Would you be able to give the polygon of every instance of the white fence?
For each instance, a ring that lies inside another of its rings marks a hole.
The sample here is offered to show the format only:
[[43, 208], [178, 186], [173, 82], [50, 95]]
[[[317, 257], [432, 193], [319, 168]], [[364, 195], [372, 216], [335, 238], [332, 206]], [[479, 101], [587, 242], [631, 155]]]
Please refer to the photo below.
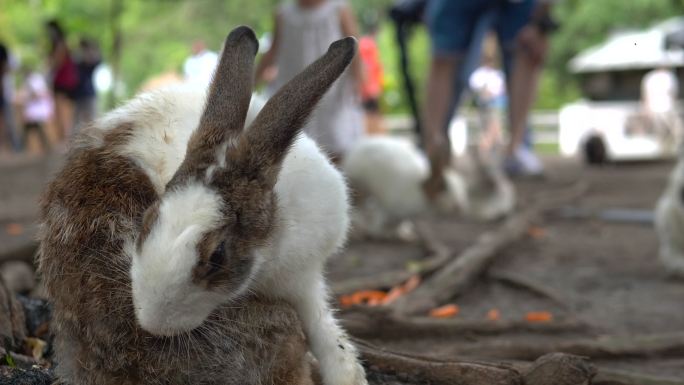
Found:
[[[533, 137], [535, 144], [558, 144], [559, 117], [558, 110], [537, 110], [532, 112], [530, 119], [530, 123], [534, 131]], [[412, 117], [404, 115], [394, 115], [385, 117], [385, 123], [390, 132], [394, 132], [401, 135], [407, 135], [412, 129]], [[478, 131], [473, 129], [479, 127], [479, 121], [476, 110], [468, 109], [463, 112], [462, 117], [465, 121], [469, 137], [473, 135]]]

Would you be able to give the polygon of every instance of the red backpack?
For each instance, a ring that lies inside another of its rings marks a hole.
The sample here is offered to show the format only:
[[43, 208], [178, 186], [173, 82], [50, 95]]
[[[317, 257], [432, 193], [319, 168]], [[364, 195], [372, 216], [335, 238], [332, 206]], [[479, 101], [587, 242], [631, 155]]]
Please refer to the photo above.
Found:
[[71, 58], [70, 54], [67, 54], [64, 61], [58, 69], [55, 75], [54, 82], [55, 88], [62, 90], [69, 91], [75, 90], [78, 85], [79, 78], [78, 73], [77, 67]]

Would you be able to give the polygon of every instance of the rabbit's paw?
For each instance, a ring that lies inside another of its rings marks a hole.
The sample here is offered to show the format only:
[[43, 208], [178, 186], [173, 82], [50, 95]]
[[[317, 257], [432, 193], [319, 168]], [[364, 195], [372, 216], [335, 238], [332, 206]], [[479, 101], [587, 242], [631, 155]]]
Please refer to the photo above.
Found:
[[346, 343], [342, 343], [337, 346], [337, 354], [332, 354], [321, 360], [320, 359], [322, 377], [325, 385], [368, 385], [364, 368], [360, 363], [357, 358], [356, 350], [353, 345]]

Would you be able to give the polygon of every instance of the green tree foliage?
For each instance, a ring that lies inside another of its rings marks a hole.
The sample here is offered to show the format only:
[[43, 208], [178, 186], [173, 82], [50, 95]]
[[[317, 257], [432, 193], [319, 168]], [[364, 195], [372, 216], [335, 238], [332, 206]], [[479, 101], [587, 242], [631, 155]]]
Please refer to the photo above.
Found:
[[[272, 29], [272, 15], [280, 0], [99, 0], [95, 1], [73, 0], [0, 0], [0, 40], [5, 41], [21, 56], [24, 62], [40, 64], [45, 56], [47, 45], [43, 23], [50, 18], [58, 18], [67, 30], [70, 44], [75, 47], [79, 37], [84, 36], [92, 38], [99, 42], [106, 60], [112, 62], [114, 27], [117, 22], [121, 30], [122, 51], [120, 63], [122, 80], [126, 87], [125, 96], [133, 94], [147, 78], [163, 72], [180, 70], [184, 59], [189, 55], [191, 42], [200, 38], [217, 51], [227, 31], [240, 24], [250, 24], [260, 35]], [[574, 80], [567, 72], [567, 61], [579, 52], [605, 39], [611, 31], [618, 29], [647, 27], [655, 22], [684, 13], [684, 0], [562, 0], [555, 7], [555, 13], [562, 24], [561, 30], [553, 36], [550, 54], [540, 90], [539, 107], [554, 108], [579, 96]], [[357, 12], [361, 25], [365, 26], [375, 19], [381, 20], [378, 38], [386, 74], [384, 105], [387, 111], [406, 111], [403, 100], [400, 96], [401, 86], [393, 28], [389, 22], [383, 21], [393, 0], [348, 0]], [[417, 28], [410, 45], [413, 73], [421, 91], [429, 63], [429, 40], [423, 28]], [[122, 7], [120, 18], [115, 17], [113, 5], [119, 3]]]
[[222, 0], [103, 0], [93, 1], [71, 0], [3, 0], [0, 4], [0, 39], [5, 41], [25, 60], [40, 62], [47, 52], [47, 43], [43, 26], [45, 21], [54, 18], [60, 20], [68, 34], [70, 46], [76, 46], [79, 37], [90, 37], [99, 42], [106, 60], [111, 60], [112, 46], [114, 39], [112, 27], [114, 17], [112, 13], [114, 2], [120, 2], [123, 10], [119, 21], [122, 32], [122, 46], [121, 73], [129, 94], [133, 92], [149, 77], [170, 70], [180, 70], [184, 59], [189, 55], [191, 42], [201, 38], [213, 49], [218, 50], [227, 32], [237, 25], [247, 24], [263, 33], [272, 27], [272, 11], [279, 1], [273, 0], [228, 1]]

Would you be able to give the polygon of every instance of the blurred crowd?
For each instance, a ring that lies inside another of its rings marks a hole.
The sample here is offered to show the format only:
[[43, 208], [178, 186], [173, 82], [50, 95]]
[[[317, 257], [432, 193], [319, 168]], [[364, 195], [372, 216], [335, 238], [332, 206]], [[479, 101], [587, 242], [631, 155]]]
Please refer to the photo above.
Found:
[[[469, 93], [476, 102], [481, 120], [479, 146], [483, 150], [501, 158], [500, 163], [510, 174], [540, 175], [543, 167], [532, 150], [527, 123], [529, 111], [534, 102], [538, 80], [547, 49], [549, 35], [557, 26], [551, 15], [551, 2], [546, 0], [501, 1], [497, 0], [466, 0], [457, 2], [445, 0], [398, 0], [390, 11], [397, 30], [398, 44], [402, 51], [402, 64], [407, 66], [405, 32], [415, 25], [425, 24], [432, 40], [432, 57], [423, 107], [414, 107], [418, 139], [426, 151], [436, 175], [451, 159], [448, 129], [464, 93]], [[280, 5], [274, 13], [274, 26], [268, 48], [261, 58], [255, 74], [257, 84], [266, 84], [266, 98], [326, 51], [330, 43], [344, 36], [359, 37], [359, 54], [346, 75], [327, 93], [305, 129], [336, 161], [340, 161], [363, 135], [384, 133], [381, 105], [383, 73], [376, 37], [379, 15], [362, 15], [360, 24], [346, 2], [337, 0], [298, 0]], [[217, 55], [199, 41], [193, 44], [192, 53], [184, 65], [184, 76], [187, 81], [209, 84], [209, 74], [216, 65]], [[407, 91], [410, 100], [416, 99], [410, 76], [405, 68]], [[504, 134], [503, 126], [508, 127], [508, 135]], [[428, 191], [438, 186], [427, 187]]]
[[55, 150], [65, 150], [67, 140], [97, 116], [97, 96], [93, 80], [94, 71], [101, 61], [101, 57], [97, 44], [88, 38], [81, 38], [77, 47], [70, 47], [64, 30], [57, 21], [51, 20], [44, 25], [48, 44], [43, 60], [22, 62], [8, 46], [0, 42], [0, 83], [2, 91], [0, 95], [0, 151], [24, 152], [30, 148], [32, 140], [38, 140], [32, 150], [45, 153]]
[[[390, 13], [396, 24], [399, 47], [403, 49], [402, 62], [407, 68], [405, 32], [416, 24], [425, 23], [432, 42], [432, 55], [423, 107], [415, 109], [419, 140], [423, 145], [433, 170], [432, 175], [438, 175], [452, 160], [448, 129], [464, 93], [469, 90], [474, 97], [481, 115], [480, 148], [500, 158], [500, 162], [509, 174], [539, 175], [543, 168], [526, 139], [528, 114], [535, 98], [539, 76], [546, 54], [549, 34], [557, 27], [551, 15], [551, 2], [543, 0], [502, 1], [496, 0], [401, 0], [396, 2]], [[382, 69], [375, 37], [377, 21], [370, 23], [362, 19], [362, 32], [346, 2], [331, 0], [300, 0], [280, 6], [275, 13], [272, 44], [261, 60], [256, 73], [257, 82], [269, 82], [267, 93], [271, 93], [323, 53], [331, 42], [346, 35], [359, 36], [359, 54], [348, 74], [326, 96], [305, 130], [337, 160], [342, 159], [363, 134], [384, 133], [379, 105], [382, 88]], [[427, 182], [426, 189], [428, 193], [440, 191], [439, 180]], [[408, 71], [405, 67], [408, 94], [415, 93]], [[509, 135], [502, 133], [505, 120]], [[512, 97], [506, 98], [507, 89]]]
[[[552, 15], [554, 0], [396, 0], [389, 10], [367, 10], [358, 20], [345, 0], [284, 0], [273, 13], [273, 30], [262, 39], [266, 47], [256, 68], [255, 79], [266, 98], [326, 51], [330, 43], [344, 36], [356, 36], [359, 40], [359, 52], [350, 69], [325, 96], [304, 130], [339, 162], [362, 136], [387, 133], [382, 113], [385, 78], [376, 35], [386, 13], [394, 27], [405, 91], [413, 116], [416, 138], [429, 160], [433, 175], [438, 175], [453, 159], [450, 131], [464, 101], [471, 101], [479, 116], [476, 146], [511, 176], [534, 176], [543, 174], [543, 165], [534, 152], [529, 120], [551, 35], [559, 27]], [[97, 115], [98, 106], [93, 74], [102, 59], [96, 42], [86, 38], [68, 39], [65, 31], [56, 20], [44, 24], [47, 48], [36, 47], [35, 52], [43, 52], [42, 60], [19, 60], [17, 54], [0, 41], [0, 60], [1, 86], [0, 153], [31, 151], [42, 152], [65, 149], [68, 139]], [[642, 93], [642, 112], [634, 118], [631, 130], [681, 131], [681, 124], [671, 112], [678, 89], [677, 80], [667, 68], [661, 68], [644, 78]], [[201, 40], [195, 40], [180, 74], [171, 71], [149, 80], [139, 89], [149, 90], [164, 84], [184, 81], [206, 86], [210, 81], [219, 56]], [[414, 84], [408, 52], [409, 37], [416, 27], [426, 27], [431, 42], [430, 60], [426, 84]], [[428, 180], [425, 189], [431, 195], [442, 188], [440, 180]], [[418, 100], [418, 88], [425, 90], [423, 100]]]

